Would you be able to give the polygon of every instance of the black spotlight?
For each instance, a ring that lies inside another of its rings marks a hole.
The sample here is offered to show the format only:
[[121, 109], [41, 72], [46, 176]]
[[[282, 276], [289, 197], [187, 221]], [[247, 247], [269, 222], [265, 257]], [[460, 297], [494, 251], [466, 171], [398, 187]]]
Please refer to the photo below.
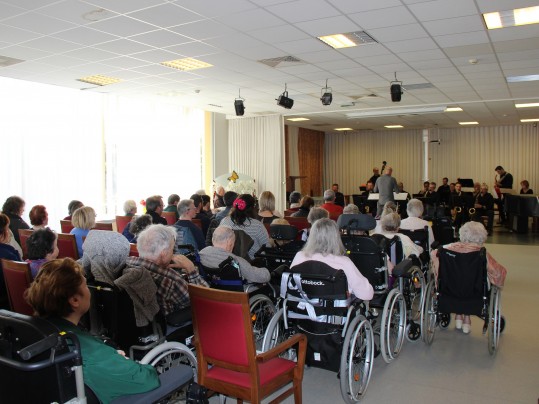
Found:
[[243, 101], [245, 100], [241, 99], [235, 99], [234, 104], [236, 115], [237, 116], [243, 116], [245, 111], [245, 107]]
[[402, 90], [402, 82], [397, 80], [396, 71], [395, 73], [395, 81], [392, 81], [390, 86], [390, 90], [392, 102], [399, 102], [401, 101], [401, 97], [403, 93]]
[[327, 81], [329, 80], [326, 80], [326, 85], [323, 89], [322, 87], [321, 94], [322, 94], [320, 99], [323, 105], [326, 106], [331, 105], [332, 99], [332, 89], [327, 86]]
[[294, 101], [294, 100], [288, 97], [288, 93], [286, 89], [286, 83], [285, 86], [285, 91], [276, 99], [277, 103], [277, 105], [281, 106], [287, 109], [291, 109], [293, 107]]

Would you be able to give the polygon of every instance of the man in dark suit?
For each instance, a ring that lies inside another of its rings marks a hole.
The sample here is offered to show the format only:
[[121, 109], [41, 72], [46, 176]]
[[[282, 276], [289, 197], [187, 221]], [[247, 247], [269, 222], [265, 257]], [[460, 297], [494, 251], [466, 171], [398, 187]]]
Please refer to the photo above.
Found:
[[339, 193], [339, 185], [335, 183], [332, 186], [332, 190], [334, 191], [335, 195], [335, 201], [334, 203], [339, 206], [344, 207], [345, 203], [344, 196], [340, 191]]

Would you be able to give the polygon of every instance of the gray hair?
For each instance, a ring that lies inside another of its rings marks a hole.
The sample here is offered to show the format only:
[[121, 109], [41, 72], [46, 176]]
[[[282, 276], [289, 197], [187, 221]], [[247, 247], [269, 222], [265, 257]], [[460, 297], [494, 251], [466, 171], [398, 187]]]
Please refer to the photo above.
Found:
[[354, 204], [348, 204], [343, 210], [343, 214], [360, 214], [358, 206]]
[[335, 197], [335, 193], [333, 190], [329, 189], [324, 191], [324, 201], [334, 201]]
[[466, 223], [460, 228], [459, 233], [460, 241], [464, 243], [469, 243], [478, 245], [482, 247], [487, 238], [487, 231], [484, 226], [484, 225], [479, 222], [471, 221]]
[[206, 191], [204, 189], [200, 189], [198, 190], [197, 190], [195, 194], [197, 194], [201, 196], [204, 195], [206, 195]]
[[307, 219], [308, 222], [312, 225], [317, 221], [320, 219], [325, 218], [329, 218], [329, 212], [326, 210], [322, 208], [312, 208], [309, 212]]
[[124, 202], [123, 209], [126, 215], [130, 213], [131, 213], [132, 210], [137, 208], [137, 205], [135, 201], [133, 200], [128, 200]]
[[384, 205], [383, 210], [381, 216], [383, 216], [391, 213], [395, 213], [397, 210], [397, 206], [395, 202], [393, 201], [387, 201]]
[[315, 254], [320, 252], [323, 256], [332, 255], [344, 255], [346, 251], [342, 243], [336, 222], [328, 218], [323, 218], [316, 221], [311, 228], [309, 233], [309, 237], [305, 245], [302, 250], [308, 258]]
[[269, 191], [263, 191], [259, 198], [259, 210], [262, 211], [268, 211], [273, 212], [275, 209], [275, 196]]
[[194, 201], [191, 199], [184, 199], [180, 201], [177, 206], [178, 213], [180, 217], [187, 213], [192, 204], [194, 205]]
[[407, 210], [408, 216], [413, 217], [421, 217], [424, 211], [423, 203], [419, 200], [414, 198], [409, 201], [407, 205]]
[[229, 227], [219, 226], [221, 227], [217, 227], [213, 233], [212, 238], [212, 244], [215, 246], [222, 245], [229, 241], [230, 240], [234, 240], [235, 242], [235, 235], [234, 231], [230, 228]]
[[157, 260], [161, 253], [171, 248], [170, 243], [176, 240], [176, 232], [173, 227], [165, 226], [161, 224], [155, 224], [149, 226], [138, 235], [137, 242], [137, 248], [139, 252], [139, 256], [153, 261]]
[[394, 212], [393, 213], [389, 213], [384, 216], [380, 219], [381, 226], [383, 231], [393, 232], [397, 232], [400, 226], [400, 222], [401, 222], [399, 214], [398, 214]]

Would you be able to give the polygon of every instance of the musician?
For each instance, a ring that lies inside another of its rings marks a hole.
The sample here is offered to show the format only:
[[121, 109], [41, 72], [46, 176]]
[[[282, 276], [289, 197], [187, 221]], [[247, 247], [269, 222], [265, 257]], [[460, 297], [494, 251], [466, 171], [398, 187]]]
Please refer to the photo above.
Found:
[[480, 187], [480, 194], [478, 194], [474, 200], [474, 207], [475, 211], [471, 210], [470, 214], [473, 221], [482, 222], [481, 217], [483, 216], [487, 216], [487, 224], [486, 228], [489, 236], [492, 235], [494, 214], [494, 199], [492, 195], [488, 192], [488, 187], [484, 182]]
[[529, 188], [529, 182], [526, 180], [522, 180], [520, 183], [521, 188], [520, 193], [521, 194], [533, 194], [533, 190]]
[[360, 195], [363, 196], [368, 197], [369, 195], [373, 190], [374, 186], [374, 182], [373, 182], [369, 180], [366, 184], [366, 190]]
[[394, 201], [394, 192], [399, 193], [396, 179], [392, 177], [392, 171], [393, 171], [391, 167], [386, 167], [385, 170], [384, 175], [380, 176], [376, 181], [373, 192], [379, 193], [379, 199], [377, 205], [377, 216], [380, 216], [382, 212], [385, 203], [389, 201]]
[[[374, 167], [373, 170], [373, 174], [368, 181], [372, 182], [373, 185], [373, 187], [376, 182], [376, 181], [380, 176], [379, 169], [378, 167]], [[383, 167], [382, 170], [384, 169]]]
[[451, 195], [455, 194], [456, 190], [455, 188], [456, 184], [454, 183], [450, 183], [449, 186], [450, 191], [450, 195], [449, 202], [451, 199]]
[[495, 202], [498, 206], [499, 212], [500, 222], [504, 222], [506, 218], [504, 204], [504, 189], [512, 189], [513, 183], [513, 176], [509, 173], [504, 170], [502, 166], [498, 166], [494, 169], [498, 176], [495, 176], [495, 190], [498, 195], [498, 199], [495, 200]]
[[333, 183], [335, 184], [332, 184], [332, 190], [334, 191], [335, 195], [335, 204], [340, 206], [344, 208], [345, 203], [344, 196], [340, 191], [339, 193], [339, 186], [337, 183]]
[[419, 196], [421, 197], [425, 197], [427, 192], [429, 191], [429, 187], [430, 183], [429, 181], [425, 181], [423, 184], [423, 189], [421, 189], [418, 193]]
[[457, 229], [463, 224], [469, 220], [469, 215], [468, 210], [472, 207], [472, 203], [469, 200], [472, 196], [462, 191], [462, 186], [458, 181], [455, 185], [455, 193], [451, 195], [451, 209], [452, 215], [454, 219], [454, 224]]
[[439, 198], [439, 203], [449, 205], [451, 192], [450, 187], [448, 184], [448, 179], [449, 178], [445, 177], [442, 179], [442, 183], [443, 184], [438, 187], [437, 191]]
[[481, 192], [481, 184], [479, 182], [475, 182], [474, 185], [474, 189], [473, 194], [474, 200]]

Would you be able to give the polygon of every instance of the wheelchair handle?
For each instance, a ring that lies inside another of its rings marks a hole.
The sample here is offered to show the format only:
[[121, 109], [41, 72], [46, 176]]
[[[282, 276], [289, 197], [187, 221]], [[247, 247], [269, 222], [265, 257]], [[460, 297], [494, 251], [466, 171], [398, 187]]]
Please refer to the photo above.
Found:
[[20, 351], [20, 355], [23, 360], [29, 360], [34, 357], [58, 345], [58, 341], [59, 335], [57, 334], [51, 334], [51, 335], [24, 348]]

